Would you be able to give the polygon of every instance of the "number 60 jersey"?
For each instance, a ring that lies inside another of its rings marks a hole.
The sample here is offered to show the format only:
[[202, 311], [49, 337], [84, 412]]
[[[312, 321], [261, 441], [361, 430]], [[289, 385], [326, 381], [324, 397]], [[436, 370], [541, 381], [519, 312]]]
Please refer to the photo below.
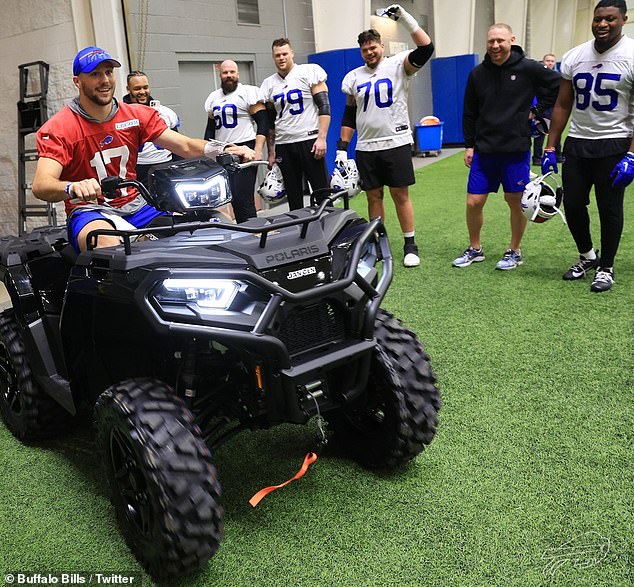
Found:
[[575, 100], [568, 136], [586, 139], [615, 138], [632, 137], [634, 117], [634, 41], [624, 35], [618, 43], [603, 53], [598, 53], [594, 47], [594, 40], [589, 41], [570, 50], [562, 58], [561, 68], [562, 77], [572, 82], [575, 94]]
[[265, 102], [270, 102], [274, 105], [277, 115], [275, 121], [275, 144], [284, 144], [310, 140], [317, 137], [319, 124], [317, 107], [313, 100], [311, 88], [327, 79], [327, 73], [318, 64], [295, 64], [285, 77], [281, 77], [277, 72], [264, 80], [260, 89]]
[[372, 69], [365, 65], [352, 70], [344, 77], [341, 88], [344, 93], [353, 96], [356, 101], [356, 120], [358, 137], [356, 149], [360, 151], [373, 151], [389, 149], [413, 143], [407, 106], [407, 96], [410, 79], [404, 68], [404, 61], [410, 52], [409, 50], [382, 60], [376, 68]]
[[258, 103], [263, 101], [259, 94], [259, 87], [238, 83], [236, 90], [227, 94], [221, 89], [216, 90], [209, 95], [205, 102], [205, 109], [209, 117], [214, 119], [215, 125], [215, 140], [234, 143], [244, 143], [255, 139], [256, 135], [255, 124], [249, 112], [250, 108]]

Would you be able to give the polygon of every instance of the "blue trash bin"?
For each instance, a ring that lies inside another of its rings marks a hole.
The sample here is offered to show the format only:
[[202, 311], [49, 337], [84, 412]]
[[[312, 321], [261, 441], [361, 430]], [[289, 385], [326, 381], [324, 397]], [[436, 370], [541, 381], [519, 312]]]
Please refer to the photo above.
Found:
[[439, 124], [431, 125], [426, 125], [416, 124], [416, 134], [417, 152], [422, 155], [438, 155], [442, 149], [443, 129], [444, 122], [440, 122]]

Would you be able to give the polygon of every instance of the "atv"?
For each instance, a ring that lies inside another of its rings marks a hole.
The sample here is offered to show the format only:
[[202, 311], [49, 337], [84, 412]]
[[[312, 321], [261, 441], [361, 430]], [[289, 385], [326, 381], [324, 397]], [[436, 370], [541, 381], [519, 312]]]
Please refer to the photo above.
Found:
[[[416, 457], [434, 438], [441, 401], [429, 359], [416, 335], [380, 306], [393, 276], [393, 263], [386, 231], [380, 219], [367, 221], [349, 208], [346, 191], [325, 190], [305, 208], [236, 224], [213, 218], [216, 209], [230, 201], [229, 176], [247, 166], [223, 155], [217, 163], [204, 159], [165, 163], [150, 170], [148, 190], [139, 181], [105, 177], [102, 184], [105, 194], [127, 187], [136, 188], [150, 204], [167, 213], [160, 224], [137, 230], [95, 230], [88, 236], [88, 249], [78, 255], [69, 244], [65, 227], [42, 227], [25, 236], [0, 238], [0, 277], [10, 296], [12, 307], [0, 314], [0, 412], [9, 430], [24, 443], [66, 432], [75, 420], [94, 413], [95, 435], [118, 520], [129, 547], [151, 575], [160, 580], [193, 572], [205, 564], [218, 548], [224, 531], [220, 487], [211, 452], [234, 433], [288, 423], [305, 424], [315, 416], [326, 420], [334, 439], [360, 463], [371, 468], [398, 469]], [[121, 246], [97, 248], [102, 234], [118, 235]]]

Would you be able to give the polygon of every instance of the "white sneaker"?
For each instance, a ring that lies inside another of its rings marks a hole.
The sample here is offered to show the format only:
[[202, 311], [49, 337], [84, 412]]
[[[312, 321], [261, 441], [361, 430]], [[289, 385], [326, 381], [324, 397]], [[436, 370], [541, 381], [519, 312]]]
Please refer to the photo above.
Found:
[[415, 267], [420, 265], [420, 261], [418, 248], [416, 244], [405, 244], [404, 247], [404, 258], [403, 263], [405, 267]]
[[420, 265], [420, 259], [418, 255], [414, 253], [407, 253], [404, 258], [403, 263], [405, 267], [415, 267]]

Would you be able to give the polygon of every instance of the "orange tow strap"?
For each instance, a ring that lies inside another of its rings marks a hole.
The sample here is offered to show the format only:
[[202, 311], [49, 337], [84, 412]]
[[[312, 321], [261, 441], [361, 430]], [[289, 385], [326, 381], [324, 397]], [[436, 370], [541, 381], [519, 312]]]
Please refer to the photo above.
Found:
[[285, 486], [294, 481], [304, 476], [310, 465], [316, 461], [318, 457], [316, 453], [310, 452], [305, 457], [305, 458], [301, 468], [296, 475], [279, 485], [267, 487], [257, 492], [249, 501], [250, 505], [255, 508], [264, 497], [270, 493]]

